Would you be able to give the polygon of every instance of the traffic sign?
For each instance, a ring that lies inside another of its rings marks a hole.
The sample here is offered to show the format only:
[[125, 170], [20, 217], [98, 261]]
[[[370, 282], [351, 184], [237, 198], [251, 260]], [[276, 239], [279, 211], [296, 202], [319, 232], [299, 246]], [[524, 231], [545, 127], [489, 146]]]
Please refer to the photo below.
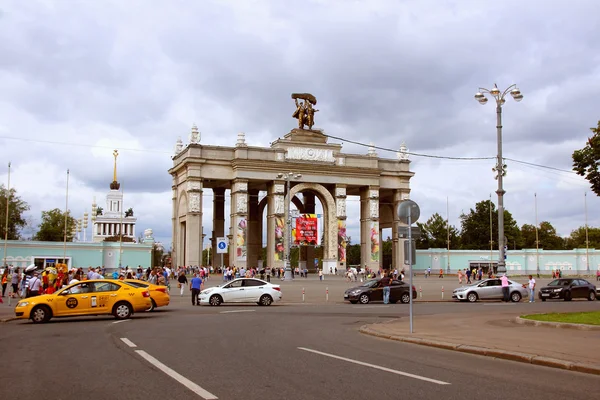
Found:
[[228, 244], [227, 242], [227, 238], [223, 237], [218, 237], [217, 240], [217, 253], [224, 254], [222, 253], [227, 253]]
[[406, 199], [401, 202], [398, 207], [398, 214], [399, 218], [403, 223], [408, 224], [410, 218], [410, 224], [416, 223], [420, 216], [420, 209], [417, 203], [411, 200]]
[[[408, 239], [409, 233], [409, 227], [407, 226], [398, 226], [398, 238], [401, 239]], [[418, 227], [412, 227], [411, 230], [411, 235], [412, 239], [419, 239], [421, 236], [421, 228], [417, 226]]]

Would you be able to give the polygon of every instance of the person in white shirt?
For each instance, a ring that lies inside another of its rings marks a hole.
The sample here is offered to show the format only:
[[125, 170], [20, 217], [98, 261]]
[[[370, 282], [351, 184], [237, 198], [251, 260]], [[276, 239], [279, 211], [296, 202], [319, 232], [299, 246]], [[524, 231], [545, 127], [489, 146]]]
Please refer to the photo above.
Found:
[[534, 302], [534, 297], [536, 282], [532, 275], [529, 275], [529, 302], [532, 303]]

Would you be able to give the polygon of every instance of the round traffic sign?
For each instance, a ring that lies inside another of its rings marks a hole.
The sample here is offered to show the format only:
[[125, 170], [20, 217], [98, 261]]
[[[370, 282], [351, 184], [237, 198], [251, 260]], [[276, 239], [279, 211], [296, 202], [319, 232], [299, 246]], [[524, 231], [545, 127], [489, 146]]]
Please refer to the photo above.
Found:
[[226, 244], [225, 242], [219, 242], [218, 244], [218, 248], [221, 249], [225, 249], [227, 245]]
[[410, 224], [417, 222], [420, 216], [420, 209], [417, 203], [411, 200], [404, 200], [399, 204], [398, 208], [398, 212], [399, 218], [403, 223], [408, 224], [410, 215]]

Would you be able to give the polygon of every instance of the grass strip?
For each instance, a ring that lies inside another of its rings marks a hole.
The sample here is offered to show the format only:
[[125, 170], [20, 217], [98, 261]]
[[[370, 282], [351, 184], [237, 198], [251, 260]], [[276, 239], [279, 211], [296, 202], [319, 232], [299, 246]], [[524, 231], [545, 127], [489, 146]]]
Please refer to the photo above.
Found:
[[533, 320], [549, 322], [570, 323], [577, 324], [600, 325], [600, 311], [594, 311], [590, 312], [583, 312], [561, 313], [535, 314], [521, 316], [521, 318]]

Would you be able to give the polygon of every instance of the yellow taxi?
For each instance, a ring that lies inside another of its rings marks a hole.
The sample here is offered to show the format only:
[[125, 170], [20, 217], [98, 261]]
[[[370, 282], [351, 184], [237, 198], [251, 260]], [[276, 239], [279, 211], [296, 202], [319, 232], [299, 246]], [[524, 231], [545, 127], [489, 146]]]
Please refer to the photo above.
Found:
[[118, 319], [126, 319], [131, 317], [134, 312], [142, 312], [148, 309], [152, 304], [148, 289], [134, 287], [117, 280], [101, 279], [103, 280], [86, 280], [71, 284], [51, 294], [41, 295], [20, 300], [14, 309], [17, 319], [30, 319], [35, 323], [43, 323], [48, 321], [53, 317], [86, 316], [91, 315], [113, 315]]
[[145, 281], [134, 279], [126, 279], [123, 281], [135, 287], [142, 288], [147, 288], [149, 291], [152, 304], [150, 308], [147, 309], [147, 311], [153, 311], [155, 308], [160, 307], [168, 306], [170, 302], [170, 295], [167, 286], [156, 285]]

